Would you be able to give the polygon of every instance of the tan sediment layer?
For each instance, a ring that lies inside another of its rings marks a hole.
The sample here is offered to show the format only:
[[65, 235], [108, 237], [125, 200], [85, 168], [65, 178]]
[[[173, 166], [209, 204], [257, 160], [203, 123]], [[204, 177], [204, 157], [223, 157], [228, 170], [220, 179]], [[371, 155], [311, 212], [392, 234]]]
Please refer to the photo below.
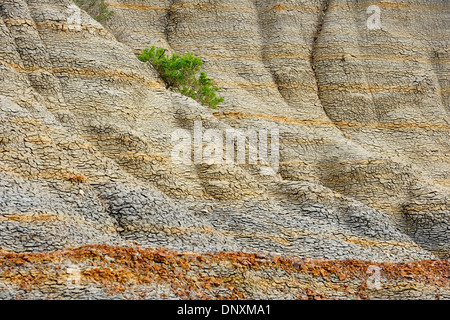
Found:
[[248, 119], [257, 118], [280, 122], [293, 124], [304, 125], [333, 126], [344, 128], [353, 128], [376, 129], [384, 129], [388, 130], [393, 129], [431, 129], [450, 130], [450, 126], [444, 124], [422, 123], [370, 123], [348, 122], [335, 122], [323, 120], [305, 119], [297, 119], [281, 116], [269, 115], [252, 113], [232, 112], [215, 112], [214, 115], [219, 118], [229, 118]]

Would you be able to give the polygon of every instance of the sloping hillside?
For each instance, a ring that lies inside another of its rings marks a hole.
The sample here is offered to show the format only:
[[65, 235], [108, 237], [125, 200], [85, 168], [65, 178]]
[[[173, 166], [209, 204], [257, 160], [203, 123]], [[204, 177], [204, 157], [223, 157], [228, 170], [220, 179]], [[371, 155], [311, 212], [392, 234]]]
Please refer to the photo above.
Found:
[[[108, 1], [115, 13], [109, 31], [84, 12], [75, 20], [72, 0], [2, 0], [0, 7], [0, 233], [2, 297], [77, 297], [66, 286], [65, 268], [71, 263], [79, 266], [82, 280], [77, 292], [84, 296], [103, 297], [111, 286], [121, 286], [113, 295], [126, 296], [142, 292], [151, 297], [163, 297], [136, 269], [128, 270], [122, 256], [143, 255], [143, 272], [162, 268], [173, 276], [181, 272], [180, 289], [189, 290], [197, 273], [203, 288], [213, 277], [236, 288], [219, 286], [211, 297], [291, 298], [318, 297], [355, 298], [361, 285], [365, 288], [361, 298], [420, 297], [450, 297], [448, 260], [450, 253], [450, 4], [445, 0], [396, 0], [375, 2], [370, 0], [224, 0], [158, 0]], [[191, 132], [200, 121], [203, 129], [216, 129], [225, 134], [227, 129], [279, 130], [279, 165], [271, 175], [263, 172], [260, 164], [206, 163], [176, 164], [173, 160], [173, 133], [181, 129]], [[172, 52], [192, 52], [203, 59], [205, 71], [221, 86], [225, 102], [215, 111], [166, 88], [155, 71], [135, 58], [141, 49], [154, 45]], [[380, 266], [383, 277], [382, 289], [365, 290], [369, 265]], [[102, 270], [111, 264], [113, 274], [96, 284], [90, 264]], [[326, 272], [336, 273], [338, 269], [349, 277], [336, 276], [338, 288], [334, 293]], [[170, 295], [173, 280], [161, 279], [161, 293]], [[367, 9], [375, 4], [381, 16], [375, 27], [368, 22], [375, 13]], [[286, 272], [287, 265], [300, 280], [292, 280]], [[191, 265], [191, 273], [184, 273], [185, 264]]]

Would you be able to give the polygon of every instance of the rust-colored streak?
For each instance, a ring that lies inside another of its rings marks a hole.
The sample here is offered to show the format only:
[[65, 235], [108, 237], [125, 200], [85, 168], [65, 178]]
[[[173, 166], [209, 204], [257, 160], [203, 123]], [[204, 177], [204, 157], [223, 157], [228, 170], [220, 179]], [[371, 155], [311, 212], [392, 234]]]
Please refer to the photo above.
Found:
[[[135, 247], [118, 247], [103, 245], [90, 245], [63, 251], [44, 253], [0, 253], [0, 279], [10, 281], [29, 291], [39, 288], [45, 288], [48, 283], [57, 283], [66, 280], [67, 275], [58, 263], [68, 258], [71, 262], [89, 266], [82, 273], [82, 285], [93, 284], [102, 287], [111, 294], [120, 294], [137, 285], [143, 287], [158, 284], [163, 285], [170, 289], [173, 295], [185, 299], [246, 299], [243, 281], [248, 274], [260, 270], [258, 285], [271, 287], [275, 290], [281, 290], [268, 278], [266, 272], [270, 270], [288, 275], [283, 281], [289, 281], [292, 288], [296, 288], [295, 296], [300, 299], [327, 299], [325, 294], [316, 292], [303, 282], [307, 279], [321, 278], [326, 287], [344, 291], [336, 287], [336, 283], [346, 288], [345, 283], [360, 282], [356, 298], [369, 298], [367, 290], [368, 266], [378, 266], [387, 282], [398, 282], [431, 284], [437, 288], [449, 286], [450, 260], [428, 260], [413, 262], [389, 263], [379, 263], [351, 259], [345, 260], [316, 260], [266, 255], [261, 253], [228, 252], [208, 253], [184, 252], [163, 249], [154, 249]], [[212, 272], [212, 265], [219, 266], [221, 271]], [[194, 270], [211, 270], [210, 275]]]

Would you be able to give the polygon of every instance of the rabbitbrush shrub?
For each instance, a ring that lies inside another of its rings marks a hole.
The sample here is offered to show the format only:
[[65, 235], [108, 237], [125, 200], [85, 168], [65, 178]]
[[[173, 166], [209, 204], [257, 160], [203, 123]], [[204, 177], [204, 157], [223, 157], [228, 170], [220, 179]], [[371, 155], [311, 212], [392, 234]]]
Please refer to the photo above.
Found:
[[205, 73], [200, 71], [202, 64], [202, 60], [191, 53], [181, 55], [173, 54], [169, 57], [166, 53], [166, 50], [162, 48], [155, 48], [154, 46], [151, 48], [144, 49], [139, 57], [140, 61], [151, 63], [159, 74], [161, 79], [166, 83], [166, 87], [178, 92], [193, 99], [206, 106], [216, 109], [219, 103], [224, 101], [224, 97], [217, 97], [216, 94], [221, 88], [214, 86], [213, 82]]

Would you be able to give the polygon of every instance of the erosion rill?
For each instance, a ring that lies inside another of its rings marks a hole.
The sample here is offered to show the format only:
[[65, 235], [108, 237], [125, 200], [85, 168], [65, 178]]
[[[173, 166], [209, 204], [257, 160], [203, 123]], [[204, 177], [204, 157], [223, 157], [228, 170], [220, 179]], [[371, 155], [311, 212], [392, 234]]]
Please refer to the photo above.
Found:
[[[450, 234], [450, 5], [449, 0], [220, 0], [112, 0], [106, 2], [115, 13], [107, 30], [82, 10], [74, 20], [74, 3], [69, 0], [1, 0], [0, 13], [0, 298], [173, 298], [328, 299], [450, 298], [449, 280]], [[191, 132], [200, 120], [204, 129], [279, 130], [279, 173], [264, 176], [256, 164], [174, 164], [172, 133], [182, 128]], [[205, 71], [221, 86], [225, 101], [214, 111], [166, 88], [154, 71], [135, 57], [143, 48], [159, 46], [171, 52], [192, 52], [203, 59]]]

